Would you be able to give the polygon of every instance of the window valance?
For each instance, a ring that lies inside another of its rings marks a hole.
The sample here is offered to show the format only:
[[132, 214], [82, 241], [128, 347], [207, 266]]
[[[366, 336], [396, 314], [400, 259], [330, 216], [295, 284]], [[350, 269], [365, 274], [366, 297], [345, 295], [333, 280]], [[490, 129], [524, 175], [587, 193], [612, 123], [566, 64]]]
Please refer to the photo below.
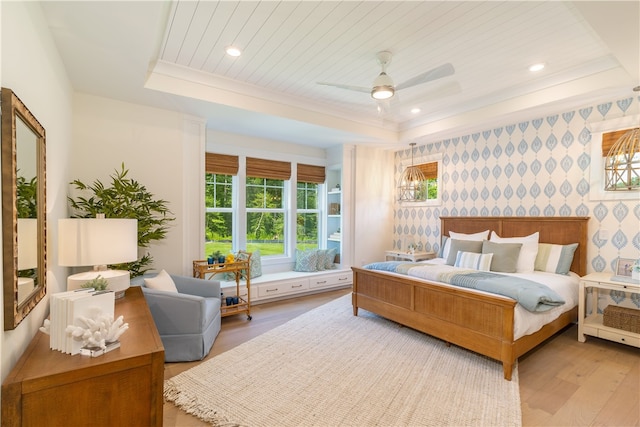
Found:
[[417, 168], [422, 172], [426, 179], [437, 179], [438, 171], [438, 162], [428, 162], [430, 163], [425, 163], [416, 165]]

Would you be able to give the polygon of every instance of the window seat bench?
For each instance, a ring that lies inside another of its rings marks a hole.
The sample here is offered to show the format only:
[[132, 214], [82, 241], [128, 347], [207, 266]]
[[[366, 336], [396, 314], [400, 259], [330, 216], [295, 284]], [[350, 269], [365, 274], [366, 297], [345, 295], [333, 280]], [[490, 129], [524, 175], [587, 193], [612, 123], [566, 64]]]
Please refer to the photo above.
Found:
[[[255, 278], [251, 279], [251, 304], [257, 304], [278, 299], [290, 298], [306, 294], [321, 292], [326, 290], [353, 286], [353, 275], [351, 269], [333, 269], [314, 272], [304, 272], [290, 271], [267, 273]], [[236, 281], [220, 281], [223, 297], [236, 296]], [[240, 297], [247, 298], [246, 284], [243, 280], [240, 284]]]

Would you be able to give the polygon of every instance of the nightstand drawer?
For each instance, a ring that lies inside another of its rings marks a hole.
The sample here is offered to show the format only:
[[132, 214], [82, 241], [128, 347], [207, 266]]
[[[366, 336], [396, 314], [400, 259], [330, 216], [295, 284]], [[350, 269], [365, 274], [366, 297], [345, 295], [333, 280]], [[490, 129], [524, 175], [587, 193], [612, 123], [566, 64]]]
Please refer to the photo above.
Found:
[[612, 341], [618, 342], [624, 344], [631, 345], [636, 347], [640, 347], [640, 336], [627, 335], [624, 330], [616, 330], [616, 332], [611, 331], [603, 329], [598, 329], [598, 337]]

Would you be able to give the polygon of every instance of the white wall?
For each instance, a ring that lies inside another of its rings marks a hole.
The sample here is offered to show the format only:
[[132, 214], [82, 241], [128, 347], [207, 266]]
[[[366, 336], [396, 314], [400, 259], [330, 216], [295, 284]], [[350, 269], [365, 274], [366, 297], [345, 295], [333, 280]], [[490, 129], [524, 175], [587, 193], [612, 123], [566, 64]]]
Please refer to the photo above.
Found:
[[127, 103], [85, 94], [76, 94], [74, 101], [73, 150], [71, 166], [71, 177], [89, 185], [99, 178], [106, 186], [110, 184], [112, 175], [124, 165], [129, 170], [128, 177], [137, 181], [157, 198], [165, 200], [176, 219], [170, 224], [166, 239], [149, 247], [148, 251], [154, 259], [153, 268], [164, 269], [170, 273], [191, 275], [191, 261], [199, 257], [191, 243], [198, 240], [198, 225], [202, 220], [203, 186], [204, 154], [204, 124], [202, 120], [171, 111]]
[[393, 234], [393, 207], [395, 191], [393, 172], [394, 152], [362, 146], [356, 146], [354, 156], [353, 212], [354, 212], [352, 237], [354, 254], [352, 260], [352, 265], [359, 266], [384, 259], [385, 250], [392, 250], [391, 241]]
[[[53, 42], [39, 4], [35, 2], [0, 2], [1, 12], [1, 86], [11, 88], [46, 129], [46, 144], [47, 254], [53, 254], [57, 245], [57, 219], [66, 214], [66, 200], [60, 195], [65, 193], [70, 159], [69, 154], [71, 150], [72, 90], [63, 65]], [[4, 380], [48, 315], [49, 295], [65, 288], [66, 270], [59, 267], [51, 255], [47, 262], [47, 295], [15, 330], [3, 332], [0, 341], [1, 360], [0, 377]]]

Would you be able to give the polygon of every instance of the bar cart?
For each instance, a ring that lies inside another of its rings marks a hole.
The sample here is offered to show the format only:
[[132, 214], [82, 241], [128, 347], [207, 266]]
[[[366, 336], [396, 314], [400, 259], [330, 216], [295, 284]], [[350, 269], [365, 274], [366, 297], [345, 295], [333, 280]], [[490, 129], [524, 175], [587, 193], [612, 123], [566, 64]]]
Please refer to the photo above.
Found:
[[[230, 273], [234, 276], [236, 284], [236, 295], [238, 299], [237, 303], [230, 305], [223, 305], [225, 301], [221, 301], [221, 316], [225, 317], [242, 313], [246, 313], [248, 321], [252, 319], [250, 312], [250, 265], [251, 253], [240, 251], [237, 257], [231, 262], [209, 264], [207, 260], [193, 260], [193, 277], [208, 280], [213, 279], [217, 274], [226, 273]], [[244, 279], [246, 282], [247, 294], [246, 299], [240, 296], [240, 281]]]

